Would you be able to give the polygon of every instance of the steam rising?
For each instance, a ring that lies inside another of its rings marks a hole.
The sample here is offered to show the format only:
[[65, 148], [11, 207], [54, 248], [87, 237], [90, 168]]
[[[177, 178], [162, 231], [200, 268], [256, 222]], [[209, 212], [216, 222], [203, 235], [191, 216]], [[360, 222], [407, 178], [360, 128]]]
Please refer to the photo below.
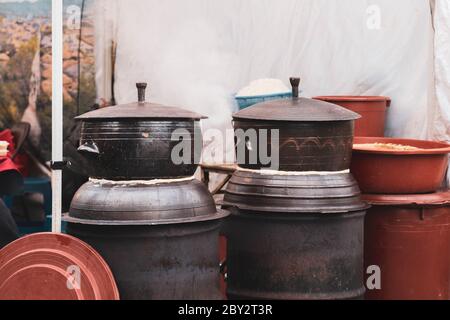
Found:
[[[371, 1], [350, 0], [342, 1], [314, 0], [95, 0], [98, 13], [96, 25], [99, 34], [96, 45], [105, 46], [112, 38], [117, 42], [116, 97], [118, 103], [136, 101], [135, 83], [145, 81], [149, 83], [148, 101], [178, 106], [204, 114], [211, 118], [204, 123], [204, 129], [215, 128], [222, 132], [231, 126], [231, 114], [238, 109], [233, 96], [254, 79], [269, 78], [282, 79], [286, 84], [290, 76], [300, 76], [302, 80], [301, 88], [305, 96], [328, 95], [377, 95], [390, 96], [393, 100], [387, 123], [387, 134], [391, 136], [421, 138], [427, 134], [427, 112], [434, 93], [433, 57], [433, 32], [428, 1], [399, 0], [395, 1]], [[382, 20], [381, 29], [375, 31], [367, 28], [367, 8], [374, 3], [379, 6]], [[97, 58], [99, 77], [106, 73], [102, 59], [110, 53], [105, 49]], [[225, 151], [233, 153], [233, 139], [228, 139]], [[211, 158], [213, 149], [216, 155], [222, 152], [219, 147], [210, 149], [206, 159]], [[415, 77], [410, 76], [413, 64]], [[111, 37], [105, 36], [108, 29]], [[99, 91], [105, 87], [98, 85]]]
[[[234, 97], [237, 92], [253, 80], [260, 78], [277, 78], [286, 80], [299, 68], [291, 68], [292, 54], [290, 44], [294, 34], [291, 29], [292, 21], [286, 21], [284, 13], [298, 7], [297, 1], [285, 1], [282, 7], [274, 6], [272, 1], [264, 0], [248, 0], [244, 1], [232, 0], [222, 1], [200, 0], [180, 1], [136, 0], [132, 1], [116, 0], [116, 11], [110, 15], [115, 22], [114, 37], [118, 44], [116, 79], [116, 98], [118, 103], [136, 101], [135, 83], [145, 81], [149, 83], [147, 100], [164, 104], [178, 106], [198, 112], [209, 117], [203, 124], [203, 130], [216, 129], [225, 135], [225, 129], [232, 129], [232, 113], [238, 110]], [[206, 133], [205, 141], [204, 161], [210, 162], [214, 159], [218, 162], [233, 161], [233, 138], [228, 131], [228, 140], [218, 136], [218, 132]]]

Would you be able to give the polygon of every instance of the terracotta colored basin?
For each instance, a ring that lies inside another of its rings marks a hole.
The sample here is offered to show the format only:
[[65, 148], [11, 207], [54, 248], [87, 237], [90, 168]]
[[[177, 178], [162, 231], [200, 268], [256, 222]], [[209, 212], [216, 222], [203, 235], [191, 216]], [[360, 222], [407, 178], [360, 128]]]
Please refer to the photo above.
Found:
[[[351, 168], [352, 173], [358, 182], [363, 193], [388, 194], [410, 194], [431, 193], [437, 191], [443, 183], [448, 165], [448, 155], [450, 152], [450, 145], [446, 143], [406, 139], [380, 138], [355, 138], [355, 143]], [[392, 144], [415, 147], [420, 150], [393, 150], [385, 148], [379, 149], [361, 145], [374, 143]]]
[[0, 300], [85, 300], [119, 300], [119, 294], [116, 283], [110, 268], [101, 256], [90, 246], [78, 239], [68, 235], [49, 233], [39, 233], [24, 237], [8, 245], [0, 251]]

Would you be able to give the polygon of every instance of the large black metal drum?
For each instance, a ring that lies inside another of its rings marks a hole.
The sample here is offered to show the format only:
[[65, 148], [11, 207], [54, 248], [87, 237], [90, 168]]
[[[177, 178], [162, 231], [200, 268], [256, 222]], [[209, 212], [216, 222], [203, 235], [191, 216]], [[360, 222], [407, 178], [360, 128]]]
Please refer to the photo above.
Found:
[[70, 213], [65, 219], [68, 223], [67, 232], [81, 239], [93, 246], [104, 258], [111, 268], [116, 280], [122, 300], [187, 300], [222, 299], [219, 286], [220, 277], [219, 244], [219, 231], [222, 219], [229, 213], [217, 210], [211, 195], [201, 182], [187, 179], [173, 182], [161, 181], [144, 183], [101, 181], [91, 180], [79, 190], [73, 201]]
[[220, 265], [218, 253], [218, 247], [220, 220], [206, 222], [169, 225], [120, 225], [112, 226], [83, 224], [83, 222], [69, 224], [67, 228], [68, 233], [88, 243], [96, 249], [110, 266], [118, 286], [121, 298], [125, 300], [220, 300], [224, 298], [220, 292], [219, 283]]
[[228, 297], [232, 299], [306, 300], [327, 299], [361, 299], [364, 295], [363, 255], [364, 233], [364, 211], [347, 214], [313, 214], [293, 215], [289, 213], [257, 213], [237, 210], [227, 224], [228, 248], [227, 259]]
[[362, 201], [360, 191], [354, 178], [347, 172], [336, 173], [296, 174], [256, 172], [246, 170], [236, 172], [230, 181], [223, 202], [224, 207], [232, 210], [232, 216], [225, 225], [224, 232], [228, 239], [227, 253], [228, 297], [234, 299], [359, 299], [364, 296], [363, 263], [364, 233], [364, 218], [368, 205]]

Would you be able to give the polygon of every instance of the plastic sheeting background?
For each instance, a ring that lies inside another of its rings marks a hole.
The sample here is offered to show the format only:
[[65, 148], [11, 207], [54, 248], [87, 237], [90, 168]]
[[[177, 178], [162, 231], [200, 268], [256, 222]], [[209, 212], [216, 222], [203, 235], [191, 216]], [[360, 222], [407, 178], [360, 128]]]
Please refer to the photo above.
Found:
[[436, 111], [434, 115], [434, 120], [431, 129], [432, 138], [439, 140], [445, 140], [450, 141], [450, 0], [436, 0], [434, 10], [435, 42], [435, 50], [436, 94], [438, 103], [436, 107]]
[[[110, 98], [108, 48], [112, 38], [117, 42], [117, 54], [115, 96], [118, 104], [136, 100], [135, 82], [149, 81], [149, 100], [165, 104], [181, 106], [210, 116], [203, 128], [231, 128], [231, 114], [237, 109], [232, 95], [252, 80], [267, 77], [280, 78], [288, 84], [288, 77], [295, 75], [301, 76], [303, 96], [342, 94], [391, 96], [393, 102], [388, 117], [386, 135], [400, 137], [446, 139], [450, 141], [449, 125], [450, 115], [450, 48], [450, 8], [448, 0], [436, 0], [436, 13], [434, 21], [439, 34], [435, 41], [430, 1], [426, 0], [278, 0], [164, 0], [97, 0], [97, 82], [100, 98]], [[440, 47], [434, 58], [434, 42]], [[226, 148], [229, 153], [232, 149], [232, 139]], [[437, 69], [435, 82], [435, 65]]]

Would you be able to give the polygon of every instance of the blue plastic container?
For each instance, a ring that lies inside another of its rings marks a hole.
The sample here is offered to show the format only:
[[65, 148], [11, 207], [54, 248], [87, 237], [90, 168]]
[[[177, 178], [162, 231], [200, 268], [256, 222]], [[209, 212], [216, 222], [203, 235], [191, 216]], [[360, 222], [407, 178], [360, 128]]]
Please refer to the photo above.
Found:
[[287, 92], [289, 93], [282, 93], [266, 95], [255, 96], [243, 97], [235, 97], [235, 98], [238, 103], [240, 111], [241, 110], [242, 110], [249, 107], [259, 103], [275, 100], [292, 98], [292, 92]]

